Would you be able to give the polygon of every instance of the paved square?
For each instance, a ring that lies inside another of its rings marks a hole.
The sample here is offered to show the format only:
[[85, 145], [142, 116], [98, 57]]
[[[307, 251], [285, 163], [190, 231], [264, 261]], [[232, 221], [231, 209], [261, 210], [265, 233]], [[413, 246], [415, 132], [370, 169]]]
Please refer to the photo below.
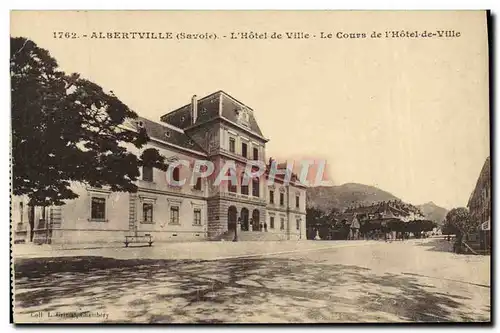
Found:
[[430, 322], [453, 321], [490, 321], [490, 257], [457, 255], [447, 252], [450, 244], [442, 238], [389, 243], [381, 242], [308, 242], [311, 250], [307, 251], [305, 244], [296, 251], [279, 254], [221, 260], [203, 260], [159, 259], [154, 249], [133, 249], [142, 256], [126, 259], [113, 257], [112, 249], [95, 250], [92, 256], [72, 256], [69, 250], [66, 255], [53, 258], [20, 258], [16, 259], [15, 292], [15, 315], [18, 322], [38, 321], [38, 315], [46, 322], [75, 322], [75, 318], [58, 316], [57, 313], [88, 312], [88, 317], [82, 319], [89, 322], [204, 323], [241, 323], [392, 322], [411, 321]]

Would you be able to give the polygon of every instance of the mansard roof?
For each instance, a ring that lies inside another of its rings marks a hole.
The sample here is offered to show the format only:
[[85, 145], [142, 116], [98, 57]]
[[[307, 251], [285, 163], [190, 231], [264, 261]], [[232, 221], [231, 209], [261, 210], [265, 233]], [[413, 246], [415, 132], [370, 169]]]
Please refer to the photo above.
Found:
[[[252, 109], [228, 94], [221, 90], [199, 99], [197, 103], [198, 109], [198, 115], [195, 123], [192, 125], [191, 103], [185, 105], [162, 116], [161, 121], [172, 125], [182, 129], [186, 129], [197, 126], [206, 122], [216, 119], [221, 118], [232, 123], [249, 132], [263, 138], [262, 132], [256, 120]], [[242, 124], [239, 120], [239, 115], [241, 111], [246, 111], [249, 117], [248, 124]]]
[[[293, 186], [298, 187], [307, 188], [307, 186], [301, 182], [299, 178], [292, 170], [288, 169], [287, 168], [287, 163], [285, 162], [281, 162], [283, 163], [278, 163], [276, 167], [277, 167], [278, 170], [285, 170], [290, 173], [290, 179], [289, 184]], [[284, 183], [285, 181], [285, 174], [279, 173], [275, 173], [273, 179], [279, 183]], [[266, 169], [264, 174], [267, 180], [268, 178], [269, 180], [269, 175], [271, 171], [271, 167], [270, 163], [274, 160], [271, 157], [269, 164], [266, 165]]]
[[135, 128], [138, 129], [139, 126], [143, 126], [146, 130], [150, 138], [154, 139], [191, 151], [202, 155], [206, 155], [206, 153], [201, 146], [200, 146], [186, 134], [185, 134], [183, 130], [174, 126], [167, 124], [162, 124], [155, 122], [143, 117], [138, 117], [134, 123]]

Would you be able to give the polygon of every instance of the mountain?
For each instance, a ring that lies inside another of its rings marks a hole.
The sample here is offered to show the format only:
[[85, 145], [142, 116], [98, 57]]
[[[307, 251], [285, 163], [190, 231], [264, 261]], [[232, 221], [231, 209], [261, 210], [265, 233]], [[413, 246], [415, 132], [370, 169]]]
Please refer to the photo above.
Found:
[[441, 225], [446, 216], [448, 212], [448, 210], [442, 207], [438, 206], [432, 202], [431, 202], [426, 203], [421, 205], [417, 205], [417, 206], [421, 211], [427, 219], [431, 220]]
[[318, 208], [324, 211], [328, 211], [335, 208], [342, 210], [352, 205], [369, 205], [376, 202], [394, 200], [398, 200], [400, 199], [390, 193], [373, 186], [354, 183], [347, 183], [339, 186], [327, 186], [309, 187], [307, 190], [307, 206]]

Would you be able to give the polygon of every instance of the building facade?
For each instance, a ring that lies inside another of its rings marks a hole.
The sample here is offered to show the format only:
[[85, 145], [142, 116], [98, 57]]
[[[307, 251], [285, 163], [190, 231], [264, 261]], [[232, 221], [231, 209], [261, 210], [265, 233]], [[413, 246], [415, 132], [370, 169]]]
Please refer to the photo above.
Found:
[[478, 227], [480, 238], [481, 248], [485, 250], [491, 248], [491, 180], [490, 161], [490, 157], [488, 157], [485, 162], [482, 168], [475, 187], [470, 196], [467, 206], [473, 221]]
[[[215, 177], [201, 178], [195, 182], [188, 182], [192, 177], [192, 168], [185, 165], [175, 166], [172, 176], [175, 180], [188, 179], [184, 186], [173, 186], [167, 179], [165, 171], [153, 168], [142, 167], [137, 193], [112, 192], [105, 189], [90, 188], [80, 184], [73, 184], [73, 190], [79, 194], [79, 198], [67, 201], [65, 205], [54, 207], [28, 207], [25, 197], [12, 197], [11, 216], [15, 242], [56, 243], [123, 242], [126, 235], [149, 234], [156, 241], [232, 240], [237, 233], [240, 240], [282, 240], [305, 239], [306, 217], [306, 188], [294, 177], [290, 183], [277, 176], [273, 184], [268, 183], [268, 170], [260, 177], [234, 183], [230, 181], [216, 182]], [[265, 164], [267, 140], [263, 135], [257, 123], [252, 109], [221, 90], [200, 99], [194, 96], [189, 104], [165, 114], [156, 122], [141, 117], [124, 125], [131, 130], [145, 129], [150, 137], [149, 143], [139, 150], [132, 146], [127, 148], [139, 155], [146, 149], [155, 147], [165, 158], [168, 163], [187, 162], [191, 167], [198, 160], [210, 161], [215, 167], [215, 175], [229, 164], [235, 166], [228, 171], [235, 172], [238, 180], [243, 180], [245, 167], [249, 161], [259, 161]], [[33, 239], [29, 238], [33, 224]]]

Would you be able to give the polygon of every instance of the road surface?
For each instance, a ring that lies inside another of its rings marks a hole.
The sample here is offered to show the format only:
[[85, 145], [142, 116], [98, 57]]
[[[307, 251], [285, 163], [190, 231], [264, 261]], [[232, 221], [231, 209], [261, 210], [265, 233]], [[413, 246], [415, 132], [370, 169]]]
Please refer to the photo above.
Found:
[[251, 257], [209, 261], [148, 258], [108, 258], [100, 256], [70, 256], [54, 258], [25, 258], [16, 260], [15, 321], [20, 322], [50, 322], [223, 323], [325, 323], [366, 322], [408, 322], [490, 321], [490, 256], [458, 255], [448, 252], [450, 244], [441, 238], [392, 242], [357, 242], [350, 246], [336, 246], [334, 242], [321, 242], [332, 247], [319, 250], [290, 252]]

